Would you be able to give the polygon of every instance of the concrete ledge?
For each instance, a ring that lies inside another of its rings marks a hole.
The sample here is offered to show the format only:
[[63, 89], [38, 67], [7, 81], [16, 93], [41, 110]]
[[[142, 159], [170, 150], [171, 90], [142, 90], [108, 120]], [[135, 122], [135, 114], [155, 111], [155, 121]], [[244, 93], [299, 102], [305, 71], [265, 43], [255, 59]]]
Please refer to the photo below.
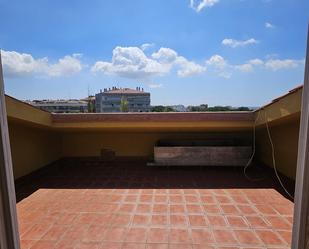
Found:
[[160, 165], [166, 165], [171, 166], [173, 165], [184, 166], [245, 166], [249, 159], [252, 153], [252, 146], [180, 146], [162, 147], [154, 146], [154, 160], [155, 164]]
[[187, 112], [181, 113], [177, 112], [175, 113], [94, 113], [72, 114], [52, 114], [52, 122], [57, 123], [87, 122], [110, 122], [123, 121], [128, 122], [132, 121], [149, 122], [176, 122], [199, 121], [254, 121], [254, 113], [252, 112], [192, 112]]

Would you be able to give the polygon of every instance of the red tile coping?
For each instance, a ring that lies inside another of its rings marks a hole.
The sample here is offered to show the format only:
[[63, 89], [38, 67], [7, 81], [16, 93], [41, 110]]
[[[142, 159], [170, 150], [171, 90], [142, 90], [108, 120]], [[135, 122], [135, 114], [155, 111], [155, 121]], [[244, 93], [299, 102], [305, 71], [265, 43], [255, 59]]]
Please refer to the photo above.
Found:
[[52, 114], [52, 121], [56, 123], [86, 122], [114, 122], [125, 121], [134, 122], [138, 121], [143, 122], [177, 122], [200, 121], [253, 121], [254, 117], [253, 112], [189, 112], [183, 113], [94, 113], [72, 114]]

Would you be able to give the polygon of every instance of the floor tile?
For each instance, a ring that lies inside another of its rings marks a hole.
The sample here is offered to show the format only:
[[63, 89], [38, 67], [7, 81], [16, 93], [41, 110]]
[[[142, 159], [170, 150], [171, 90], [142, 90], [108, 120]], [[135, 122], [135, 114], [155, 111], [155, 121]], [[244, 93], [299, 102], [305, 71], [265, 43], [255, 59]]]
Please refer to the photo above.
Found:
[[157, 243], [155, 244], [146, 244], [146, 249], [168, 249], [168, 245], [169, 246], [167, 243], [163, 244], [162, 243], [158, 244]]
[[249, 224], [252, 228], [266, 228], [270, 226], [269, 223], [266, 222], [263, 217], [259, 216], [247, 216], [245, 217]]
[[195, 226], [201, 227], [205, 227], [207, 224], [206, 220], [203, 215], [189, 215], [188, 218], [189, 218], [189, 222], [192, 227], [197, 227]]
[[126, 229], [124, 228], [116, 227], [112, 227], [107, 229], [106, 230], [104, 236], [104, 241], [120, 242], [124, 241]]
[[144, 249], [146, 248], [146, 244], [136, 243], [125, 243], [122, 245], [122, 249]]
[[284, 244], [283, 240], [279, 238], [279, 236], [277, 234], [270, 230], [257, 230], [256, 232], [259, 237], [267, 246], [282, 245]]
[[137, 242], [141, 243], [146, 242], [146, 237], [147, 229], [145, 228], [130, 228], [127, 232], [125, 237], [125, 241], [128, 242]]
[[288, 221], [283, 218], [279, 216], [265, 216], [265, 219], [270, 223], [273, 228], [280, 230], [291, 230], [292, 226], [291, 225]]
[[225, 220], [224, 216], [220, 215], [207, 215], [207, 219], [209, 222], [210, 226], [217, 227], [223, 227], [227, 226], [227, 224]]
[[169, 242], [172, 243], [191, 243], [192, 241], [190, 237], [189, 231], [186, 229], [170, 229], [169, 238]]
[[187, 220], [185, 215], [170, 215], [170, 225], [173, 226], [186, 226], [188, 225]]
[[168, 205], [164, 204], [154, 204], [153, 207], [153, 213], [167, 213], [168, 211]]
[[185, 213], [185, 207], [184, 205], [180, 205], [174, 204], [175, 205], [170, 205], [170, 213]]
[[248, 226], [248, 225], [243, 217], [239, 216], [232, 216], [228, 215], [227, 217], [226, 215], [226, 218], [228, 222], [229, 225], [234, 228], [247, 228]]
[[56, 242], [54, 241], [49, 241], [39, 240], [30, 248], [33, 249], [54, 249], [56, 244]]
[[60, 225], [53, 225], [44, 235], [42, 238], [44, 240], [60, 240], [60, 239], [69, 228], [69, 226], [65, 225], [66, 226]]
[[168, 241], [169, 230], [168, 229], [160, 228], [150, 228], [147, 234], [147, 243], [167, 243]]
[[193, 243], [200, 244], [206, 244], [213, 243], [214, 241], [214, 240], [211, 230], [203, 229], [193, 229], [191, 230], [191, 234], [193, 242]]
[[50, 229], [51, 225], [49, 224], [36, 224], [33, 226], [26, 232], [22, 235], [22, 239], [29, 240], [36, 240], [41, 239], [46, 232]]
[[136, 226], [140, 225], [147, 226], [145, 225], [149, 224], [151, 217], [151, 216], [147, 214], [141, 215], [143, 214], [138, 214], [134, 215], [132, 222], [133, 227], [134, 226], [136, 225]]
[[234, 230], [234, 232], [238, 241], [242, 244], [251, 245], [260, 245], [261, 243], [257, 236], [256, 237], [255, 233], [249, 230]]
[[108, 229], [104, 226], [98, 225], [90, 225], [83, 239], [83, 241], [87, 242], [96, 241], [103, 241], [105, 232]]
[[164, 226], [168, 224], [167, 215], [158, 215], [154, 214], [156, 215], [152, 215], [151, 220], [151, 224], [153, 225], [157, 225]]
[[37, 242], [36, 240], [20, 240], [21, 249], [30, 249], [33, 244]]
[[237, 243], [237, 242], [233, 234], [230, 230], [213, 230], [215, 241], [220, 244], [233, 244]]

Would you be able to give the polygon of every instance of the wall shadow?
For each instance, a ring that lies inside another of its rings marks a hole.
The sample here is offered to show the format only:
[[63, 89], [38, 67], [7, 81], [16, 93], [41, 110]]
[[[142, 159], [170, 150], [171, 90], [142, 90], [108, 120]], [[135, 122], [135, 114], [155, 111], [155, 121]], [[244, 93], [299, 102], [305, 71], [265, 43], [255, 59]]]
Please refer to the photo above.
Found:
[[[15, 181], [17, 203], [27, 197], [39, 189], [45, 188], [50, 189], [166, 189], [229, 189], [236, 188], [240, 189], [257, 188], [263, 189], [270, 188], [275, 189], [283, 195], [288, 198], [276, 178], [273, 170], [259, 163], [255, 163], [248, 168], [247, 174], [251, 179], [246, 178], [243, 171], [243, 167], [194, 167], [190, 166], [186, 167], [161, 167], [147, 166], [146, 162], [142, 160], [119, 160], [107, 162], [89, 158], [66, 158], [53, 163]], [[281, 175], [283, 182], [291, 193], [294, 193], [294, 188], [295, 182], [285, 176]]]

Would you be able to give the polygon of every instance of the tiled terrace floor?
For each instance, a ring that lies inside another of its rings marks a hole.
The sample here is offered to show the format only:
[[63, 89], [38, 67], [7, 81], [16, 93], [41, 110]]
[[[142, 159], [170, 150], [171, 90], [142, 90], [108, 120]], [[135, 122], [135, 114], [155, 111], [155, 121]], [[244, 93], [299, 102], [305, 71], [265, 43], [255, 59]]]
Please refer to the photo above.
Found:
[[263, 181], [256, 182], [248, 181], [244, 176], [241, 169], [229, 168], [216, 169], [212, 168], [151, 168], [142, 163], [106, 163], [65, 161], [43, 171], [40, 175], [36, 175], [17, 185], [18, 211], [22, 249], [80, 249], [84, 248], [97, 249], [129, 248], [136, 249], [142, 248], [146, 249], [182, 249], [186, 248], [195, 249], [270, 248], [289, 248], [291, 235], [293, 203], [286, 199], [278, 192], [271, 176], [267, 176]]

